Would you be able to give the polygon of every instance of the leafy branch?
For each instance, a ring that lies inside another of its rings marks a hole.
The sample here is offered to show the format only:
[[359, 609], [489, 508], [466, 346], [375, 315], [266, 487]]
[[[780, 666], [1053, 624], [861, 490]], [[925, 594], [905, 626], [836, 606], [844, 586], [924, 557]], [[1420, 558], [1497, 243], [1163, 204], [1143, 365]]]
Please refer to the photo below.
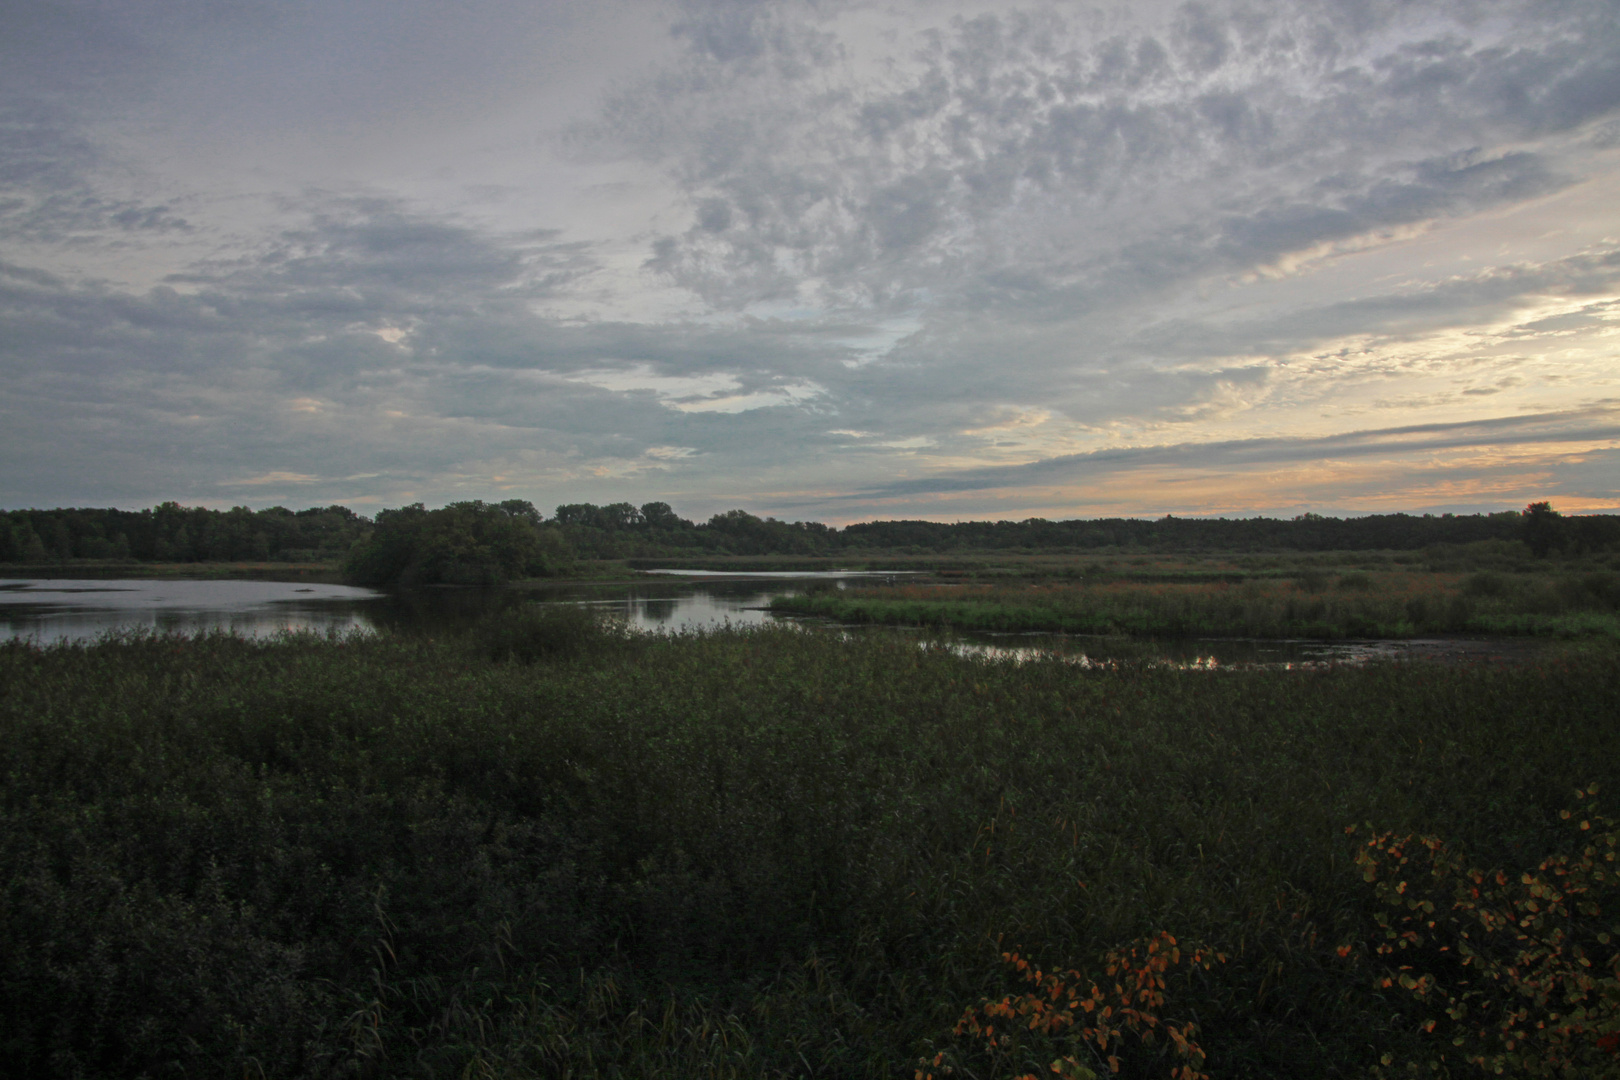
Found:
[[[1064, 1080], [1095, 1080], [1097, 1074], [1080, 1059], [1085, 1054], [1092, 1063], [1118, 1073], [1127, 1032], [1144, 1046], [1152, 1046], [1161, 1032], [1182, 1064], [1171, 1067], [1171, 1080], [1208, 1080], [1204, 1052], [1196, 1041], [1196, 1024], [1165, 1019], [1161, 1014], [1166, 1002], [1166, 974], [1185, 957], [1175, 937], [1162, 931], [1106, 954], [1102, 984], [1074, 970], [1047, 971], [1015, 952], [1003, 952], [1002, 959], [1032, 988], [967, 1008], [952, 1033], [981, 1040], [986, 1053], [999, 1060], [1059, 1054], [1047, 1068]], [[915, 1080], [937, 1080], [953, 1071], [944, 1052], [920, 1061]], [[1186, 955], [1189, 964], [1206, 970], [1226, 956], [1196, 948]], [[1020, 1043], [1031, 1034], [1037, 1043], [1026, 1050]], [[1026, 1072], [1018, 1080], [1034, 1080], [1035, 1074]]]
[[[1487, 1072], [1542, 1077], [1620, 1077], [1620, 951], [1616, 950], [1615, 900], [1620, 891], [1615, 857], [1620, 849], [1620, 825], [1583, 802], [1598, 792], [1596, 784], [1576, 793], [1578, 806], [1559, 815], [1577, 833], [1574, 854], [1553, 854], [1523, 873], [1478, 870], [1437, 837], [1378, 833], [1368, 839], [1355, 858], [1364, 878], [1393, 910], [1376, 916], [1383, 933], [1373, 951], [1386, 964], [1377, 985], [1407, 990], [1424, 1011], [1420, 1029], [1437, 1037], [1431, 1069], [1469, 1063]], [[1338, 953], [1347, 957], [1353, 948], [1345, 944]]]

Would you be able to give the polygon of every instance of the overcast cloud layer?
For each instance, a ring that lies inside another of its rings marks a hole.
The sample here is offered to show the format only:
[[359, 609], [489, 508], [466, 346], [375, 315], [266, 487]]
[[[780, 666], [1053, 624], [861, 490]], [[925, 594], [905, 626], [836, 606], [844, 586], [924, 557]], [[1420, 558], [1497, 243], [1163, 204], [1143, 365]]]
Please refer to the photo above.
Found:
[[694, 518], [728, 508], [817, 520], [1506, 509], [1543, 497], [1572, 511], [1620, 508], [1620, 24], [1612, 1], [1067, 4], [744, 2], [541, 4], [477, 0], [452, 7], [406, 0], [164, 0], [142, 3], [0, 3], [0, 505], [391, 505], [521, 497], [540, 504], [664, 500]]

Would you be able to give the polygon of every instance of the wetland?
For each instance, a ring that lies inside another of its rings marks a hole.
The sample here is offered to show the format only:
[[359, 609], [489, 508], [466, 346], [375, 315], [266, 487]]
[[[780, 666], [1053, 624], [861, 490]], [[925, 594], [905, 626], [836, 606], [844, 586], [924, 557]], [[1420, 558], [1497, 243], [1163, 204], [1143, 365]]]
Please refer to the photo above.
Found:
[[[784, 568], [632, 576], [621, 562], [580, 579], [516, 581], [504, 588], [365, 588], [296, 580], [9, 579], [0, 590], [0, 931], [0, 1039], [11, 1075], [128, 1076], [870, 1077], [1071, 1075], [1372, 1078], [1402, 1068], [1457, 1076], [1524, 1046], [1584, 1077], [1613, 1067], [1608, 1032], [1620, 1030], [1620, 960], [1604, 942], [1620, 935], [1620, 885], [1581, 862], [1620, 845], [1604, 807], [1620, 776], [1620, 669], [1606, 561], [1511, 562], [1497, 549], [1458, 553], [1253, 557], [991, 557], [857, 575], [783, 576]], [[1451, 888], [1478, 870], [1493, 910], [1538, 919], [1535, 939], [1479, 932]], [[1104, 978], [1126, 960], [1155, 981], [1146, 1006]], [[1454, 960], [1464, 940], [1494, 981], [1476, 986]], [[1416, 940], [1398, 931], [1416, 901], [1438, 912]], [[1079, 995], [1054, 1007], [1028, 961]], [[1530, 987], [1515, 957], [1551, 941]], [[1406, 852], [1425, 858], [1424, 878], [1387, 876]], [[1576, 883], [1582, 905], [1545, 906], [1547, 891]]]
[[[511, 589], [427, 588], [383, 590], [317, 582], [160, 578], [76, 578], [0, 579], [0, 634], [46, 644], [131, 632], [186, 634], [222, 632], [259, 640], [289, 633], [336, 635], [389, 633], [454, 634], [511, 609], [537, 605], [575, 605], [642, 633], [677, 633], [788, 624], [814, 632], [871, 635], [887, 632], [964, 655], [1022, 660], [1048, 656], [1082, 664], [1153, 661], [1201, 671], [1234, 664], [1291, 666], [1401, 658], [1450, 660], [1505, 659], [1533, 655], [1539, 646], [1535, 639], [1464, 637], [1255, 636], [1252, 627], [1233, 622], [1237, 635], [1197, 635], [1131, 636], [1114, 625], [1094, 620], [1091, 632], [1067, 633], [1040, 629], [1054, 603], [1077, 607], [1075, 598], [1038, 587], [1023, 592], [1041, 602], [1024, 626], [1002, 614], [975, 622], [961, 618], [963, 610], [982, 612], [987, 591], [954, 584], [903, 584], [932, 578], [920, 572], [854, 571], [745, 572], [656, 570], [631, 581], [528, 582]], [[909, 599], [902, 609], [872, 607], [897, 594]]]

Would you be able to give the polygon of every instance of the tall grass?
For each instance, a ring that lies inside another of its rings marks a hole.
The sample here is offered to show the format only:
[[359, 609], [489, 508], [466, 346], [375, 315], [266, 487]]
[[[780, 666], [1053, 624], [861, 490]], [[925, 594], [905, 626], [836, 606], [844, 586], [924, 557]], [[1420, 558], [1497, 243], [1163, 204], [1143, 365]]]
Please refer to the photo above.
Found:
[[1334, 575], [1307, 569], [1290, 580], [1231, 583], [1170, 583], [1108, 582], [1092, 585], [970, 586], [966, 587], [908, 586], [813, 592], [774, 599], [772, 610], [822, 617], [845, 623], [874, 623], [990, 631], [1026, 631], [1153, 636], [1318, 637], [1407, 637], [1445, 632], [1564, 636], [1594, 634], [1620, 639], [1620, 574], [1605, 569], [1569, 575], [1448, 574], [1358, 571]]
[[487, 612], [473, 623], [467, 635], [477, 653], [490, 660], [531, 663], [550, 658], [576, 657], [589, 653], [599, 653], [628, 643], [627, 629], [621, 623], [605, 619], [588, 607], [570, 603], [528, 603]]
[[[849, 642], [784, 630], [622, 641], [610, 649], [513, 662], [464, 638], [125, 638], [86, 645], [0, 647], [0, 1075], [15, 1076], [899, 1076], [947, 1051], [980, 1076], [1010, 1075], [952, 1032], [968, 1007], [1006, 992], [1005, 950], [1085, 973], [1126, 944], [1168, 930], [1228, 957], [1170, 989], [1216, 1077], [1352, 1076], [1422, 1041], [1405, 991], [1384, 989], [1334, 950], [1377, 933], [1378, 902], [1357, 873], [1348, 822], [1454, 838], [1482, 862], [1531, 866], [1545, 854], [1569, 789], [1620, 780], [1620, 665], [1601, 651], [1530, 667], [1378, 666], [1305, 672], [1186, 673], [1147, 667], [1083, 671], [1057, 661], [999, 665], [884, 641]], [[1164, 1075], [1150, 1047], [1120, 1047], [1122, 1076]]]

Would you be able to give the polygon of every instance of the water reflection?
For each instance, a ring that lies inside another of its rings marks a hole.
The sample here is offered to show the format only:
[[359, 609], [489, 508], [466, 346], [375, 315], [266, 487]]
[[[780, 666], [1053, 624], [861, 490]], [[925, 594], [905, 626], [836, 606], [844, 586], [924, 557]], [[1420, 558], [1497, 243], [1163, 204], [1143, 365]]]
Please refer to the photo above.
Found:
[[1355, 664], [1378, 658], [1391, 658], [1398, 654], [1392, 642], [1335, 642], [1304, 640], [1262, 641], [1238, 639], [1196, 639], [1168, 641], [1121, 638], [1067, 637], [1060, 635], [1019, 635], [1029, 640], [1013, 643], [1007, 639], [1013, 635], [970, 635], [936, 642], [955, 655], [1020, 663], [1055, 658], [1085, 669], [1118, 667], [1123, 664], [1152, 663], [1181, 670], [1212, 671], [1260, 667], [1293, 670], [1348, 663]]
[[804, 571], [720, 571], [696, 569], [651, 569], [645, 574], [694, 579], [818, 580], [829, 581], [842, 581], [852, 579], [878, 579], [892, 582], [900, 578], [926, 576], [926, 572], [914, 571], [876, 571], [854, 570]]
[[729, 626], [738, 627], [762, 626], [775, 621], [767, 609], [772, 597], [791, 591], [786, 589], [761, 589], [757, 586], [711, 585], [679, 597], [633, 595], [613, 604], [614, 612], [634, 629], [655, 632], [677, 632]]
[[[229, 580], [53, 579], [0, 579], [0, 637], [27, 637], [44, 644], [71, 639], [91, 639], [111, 631], [132, 630], [193, 633], [221, 630], [259, 639], [287, 631], [453, 633], [494, 612], [525, 602], [587, 604], [640, 630], [674, 632], [718, 627], [763, 625], [774, 618], [765, 610], [773, 597], [804, 587], [798, 584], [732, 576], [695, 581], [677, 580], [607, 584], [584, 582], [547, 583], [511, 589], [422, 588], [387, 592], [329, 584]], [[835, 588], [846, 574], [820, 573]]]
[[364, 608], [383, 596], [373, 590], [337, 585], [289, 582], [110, 579], [0, 579], [0, 637], [26, 637], [44, 644], [70, 639], [90, 639], [112, 631], [135, 630], [183, 633], [223, 631], [259, 638], [290, 631], [345, 632], [372, 630]]
[[641, 631], [667, 633], [785, 623], [849, 635], [899, 635], [967, 657], [1023, 662], [1054, 657], [1084, 668], [1150, 662], [1188, 670], [1216, 671], [1234, 667], [1302, 668], [1396, 658], [1478, 661], [1525, 659], [1536, 646], [1532, 642], [1441, 640], [1335, 642], [1218, 639], [1171, 641], [1041, 634], [942, 634], [902, 628], [832, 626], [820, 620], [779, 617], [766, 610], [774, 597], [804, 590], [810, 576], [809, 588], [842, 588], [846, 572], [820, 572], [788, 579], [781, 575], [669, 575], [668, 579], [613, 583], [572, 582], [542, 583], [510, 589], [429, 588], [388, 592], [334, 585], [290, 582], [143, 580], [0, 580], [0, 637], [27, 637], [44, 644], [129, 629], [189, 633], [223, 630], [258, 639], [286, 631], [456, 633], [496, 610], [532, 603], [588, 605]]
[[700, 585], [679, 583], [622, 586], [612, 590], [613, 596], [584, 597], [567, 595], [571, 590], [548, 588], [534, 591], [533, 599], [543, 603], [584, 603], [618, 619], [639, 631], [673, 633], [724, 627], [757, 627], [778, 621], [767, 609], [772, 598], [797, 591], [790, 586], [765, 587], [759, 581], [711, 580]]
[[642, 611], [644, 618], [661, 626], [667, 624], [675, 618], [679, 605], [679, 601], [672, 599], [648, 599], [643, 602]]
[[961, 656], [1021, 662], [1053, 658], [1084, 668], [1109, 668], [1127, 664], [1150, 663], [1188, 671], [1215, 671], [1254, 668], [1305, 670], [1337, 665], [1358, 665], [1380, 660], [1419, 660], [1452, 663], [1517, 663], [1533, 660], [1549, 646], [1545, 640], [1516, 638], [1480, 639], [1444, 638], [1331, 641], [1308, 639], [1145, 639], [1039, 634], [966, 634], [951, 636], [928, 635], [922, 641]]
[[896, 572], [836, 571], [762, 572], [648, 571], [669, 580], [648, 580], [617, 584], [561, 583], [525, 587], [521, 594], [530, 600], [545, 603], [586, 603], [618, 618], [637, 631], [678, 632], [725, 627], [750, 627], [791, 621], [767, 611], [772, 599], [813, 588], [838, 589], [856, 578], [864, 583], [893, 582], [901, 575]]

